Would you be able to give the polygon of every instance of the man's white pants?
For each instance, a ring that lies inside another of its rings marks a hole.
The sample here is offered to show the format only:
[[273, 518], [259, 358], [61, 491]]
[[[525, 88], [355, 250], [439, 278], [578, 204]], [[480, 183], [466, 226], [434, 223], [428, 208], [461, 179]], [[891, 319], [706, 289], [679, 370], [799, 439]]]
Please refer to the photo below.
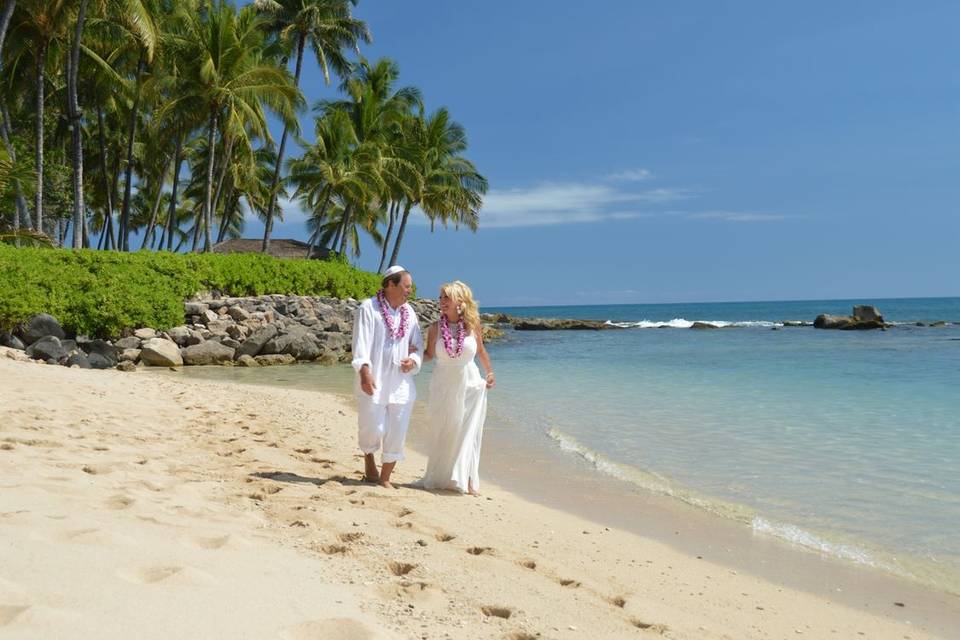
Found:
[[359, 431], [358, 435], [359, 445], [364, 454], [373, 454], [383, 447], [382, 460], [383, 464], [404, 460], [403, 450], [413, 403], [399, 404], [376, 404], [366, 397], [358, 397], [358, 421]]

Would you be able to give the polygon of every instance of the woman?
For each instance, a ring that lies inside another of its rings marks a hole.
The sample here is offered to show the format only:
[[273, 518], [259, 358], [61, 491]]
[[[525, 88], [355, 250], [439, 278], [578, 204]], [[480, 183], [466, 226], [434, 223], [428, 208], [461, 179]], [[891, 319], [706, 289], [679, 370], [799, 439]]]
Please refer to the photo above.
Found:
[[[496, 384], [489, 356], [484, 348], [478, 307], [468, 286], [459, 280], [441, 286], [439, 302], [442, 317], [430, 326], [423, 360], [438, 359], [430, 380], [428, 451], [428, 462], [423, 484], [427, 489], [450, 489], [477, 496], [479, 487], [479, 462], [483, 424], [486, 412], [486, 392]], [[483, 379], [473, 359], [478, 355], [487, 375]]]

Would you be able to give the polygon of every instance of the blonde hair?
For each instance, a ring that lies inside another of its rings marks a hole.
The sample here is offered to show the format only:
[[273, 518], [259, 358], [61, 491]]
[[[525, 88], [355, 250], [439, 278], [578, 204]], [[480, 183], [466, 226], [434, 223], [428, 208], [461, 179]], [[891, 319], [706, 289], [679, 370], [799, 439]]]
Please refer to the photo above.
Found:
[[440, 288], [454, 303], [457, 307], [459, 313], [464, 322], [465, 326], [476, 334], [482, 330], [480, 321], [478, 303], [474, 300], [472, 291], [469, 286], [458, 280], [442, 285]]

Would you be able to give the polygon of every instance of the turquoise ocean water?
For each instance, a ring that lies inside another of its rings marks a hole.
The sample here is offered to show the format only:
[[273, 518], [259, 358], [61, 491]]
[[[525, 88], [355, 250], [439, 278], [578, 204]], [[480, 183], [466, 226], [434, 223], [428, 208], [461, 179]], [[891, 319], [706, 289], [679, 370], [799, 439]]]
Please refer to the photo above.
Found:
[[[490, 346], [499, 382], [489, 419], [505, 422], [521, 436], [558, 448], [591, 464], [597, 471], [747, 524], [757, 532], [849, 561], [873, 566], [960, 594], [960, 298], [595, 306], [483, 309], [527, 316], [607, 320], [631, 328], [620, 331], [508, 332], [507, 340]], [[857, 302], [874, 303], [895, 326], [886, 331], [852, 332], [781, 326], [782, 321], [811, 321], [819, 313], [847, 314]], [[686, 330], [694, 320], [729, 327], [716, 330]], [[915, 326], [947, 320], [946, 327]]]

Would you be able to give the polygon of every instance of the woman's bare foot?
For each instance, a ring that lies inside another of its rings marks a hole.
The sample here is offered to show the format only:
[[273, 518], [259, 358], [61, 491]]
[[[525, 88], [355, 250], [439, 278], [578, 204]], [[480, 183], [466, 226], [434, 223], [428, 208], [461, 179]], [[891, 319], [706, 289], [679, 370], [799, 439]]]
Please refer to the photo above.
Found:
[[470, 485], [468, 483], [468, 489], [467, 493], [472, 496], [475, 497], [480, 497], [480, 493], [476, 490]]
[[373, 483], [379, 483], [380, 479], [380, 474], [377, 468], [375, 458], [373, 454], [365, 454], [364, 456], [365, 470], [363, 480], [364, 482]]
[[395, 489], [395, 486], [388, 480], [380, 480], [376, 483], [380, 485], [379, 486], [390, 489]]

